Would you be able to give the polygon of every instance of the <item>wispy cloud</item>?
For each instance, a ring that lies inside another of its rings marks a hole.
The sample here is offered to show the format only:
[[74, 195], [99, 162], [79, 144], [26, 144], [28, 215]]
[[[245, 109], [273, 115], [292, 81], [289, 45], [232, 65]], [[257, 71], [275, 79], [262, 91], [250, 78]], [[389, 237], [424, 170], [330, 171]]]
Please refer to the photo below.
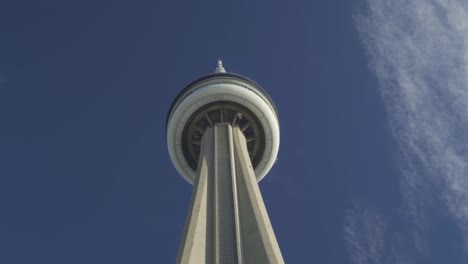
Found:
[[403, 176], [401, 182], [405, 213], [417, 227], [414, 235], [421, 253], [425, 251], [424, 233], [430, 217], [427, 212], [434, 202], [443, 204], [445, 209], [458, 227], [465, 241], [468, 242], [468, 44], [468, 0], [364, 0], [363, 5], [358, 10], [355, 16], [355, 22], [369, 58], [370, 66], [377, 78], [380, 91], [389, 115], [391, 129], [399, 147]]
[[386, 224], [382, 218], [375, 212], [358, 207], [356, 207], [349, 211], [346, 217], [346, 221], [344, 231], [348, 251], [353, 263], [358, 264], [367, 264], [373, 263], [377, 264], [384, 263], [383, 260], [384, 237], [386, 230]]

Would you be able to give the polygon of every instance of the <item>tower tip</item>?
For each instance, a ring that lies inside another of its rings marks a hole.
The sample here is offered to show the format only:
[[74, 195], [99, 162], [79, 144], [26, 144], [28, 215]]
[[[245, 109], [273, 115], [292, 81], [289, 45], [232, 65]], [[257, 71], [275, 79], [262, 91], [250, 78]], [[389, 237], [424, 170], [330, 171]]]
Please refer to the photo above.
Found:
[[226, 73], [226, 70], [224, 68], [222, 64], [222, 61], [219, 59], [218, 58], [217, 65], [217, 66], [215, 70], [215, 73]]

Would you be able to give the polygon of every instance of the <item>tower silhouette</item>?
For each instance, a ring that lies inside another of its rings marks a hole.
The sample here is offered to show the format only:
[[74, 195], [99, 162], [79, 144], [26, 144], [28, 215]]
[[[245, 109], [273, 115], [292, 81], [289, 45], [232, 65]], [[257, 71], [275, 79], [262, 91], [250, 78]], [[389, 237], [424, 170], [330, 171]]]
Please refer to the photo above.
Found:
[[247, 264], [280, 263], [284, 262], [265, 207], [257, 182], [264, 178], [276, 161], [280, 140], [279, 121], [276, 107], [269, 95], [258, 84], [243, 76], [226, 72], [219, 60], [215, 73], [197, 79], [184, 88], [175, 99], [169, 111], [166, 124], [166, 131], [169, 154], [176, 169], [188, 182], [194, 185], [190, 206], [177, 258], [177, 263], [243, 263]]

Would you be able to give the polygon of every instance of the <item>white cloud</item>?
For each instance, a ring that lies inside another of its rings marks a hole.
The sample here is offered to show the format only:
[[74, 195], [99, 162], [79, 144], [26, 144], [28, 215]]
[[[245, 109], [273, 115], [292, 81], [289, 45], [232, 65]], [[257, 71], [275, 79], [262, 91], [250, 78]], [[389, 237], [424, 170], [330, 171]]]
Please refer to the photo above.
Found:
[[384, 236], [386, 231], [386, 224], [383, 219], [379, 215], [372, 211], [363, 209], [359, 207], [355, 207], [354, 209], [349, 211], [346, 217], [346, 221], [344, 229], [344, 233], [348, 251], [352, 262], [356, 264], [379, 263], [383, 263]]
[[427, 212], [434, 202], [441, 202], [461, 232], [465, 242], [468, 242], [468, 0], [364, 0], [363, 6], [356, 12], [355, 21], [370, 62], [370, 66], [376, 75], [380, 91], [387, 109], [391, 128], [399, 147], [403, 174], [401, 182], [405, 213], [417, 227], [412, 237], [417, 237], [418, 247], [423, 255], [425, 250], [424, 233], [429, 221]]

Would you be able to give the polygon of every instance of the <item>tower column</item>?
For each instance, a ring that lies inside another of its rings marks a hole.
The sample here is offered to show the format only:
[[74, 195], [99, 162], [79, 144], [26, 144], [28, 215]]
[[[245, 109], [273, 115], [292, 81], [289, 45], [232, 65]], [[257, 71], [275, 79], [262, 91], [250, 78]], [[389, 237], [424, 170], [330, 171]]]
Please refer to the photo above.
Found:
[[205, 130], [201, 144], [201, 149], [189, 212], [187, 218], [177, 258], [177, 263], [211, 263], [222, 264], [243, 263], [247, 264], [278, 263], [284, 263], [261, 195], [250, 159], [245, 138], [242, 132], [237, 126], [232, 127], [230, 123], [217, 123]]

